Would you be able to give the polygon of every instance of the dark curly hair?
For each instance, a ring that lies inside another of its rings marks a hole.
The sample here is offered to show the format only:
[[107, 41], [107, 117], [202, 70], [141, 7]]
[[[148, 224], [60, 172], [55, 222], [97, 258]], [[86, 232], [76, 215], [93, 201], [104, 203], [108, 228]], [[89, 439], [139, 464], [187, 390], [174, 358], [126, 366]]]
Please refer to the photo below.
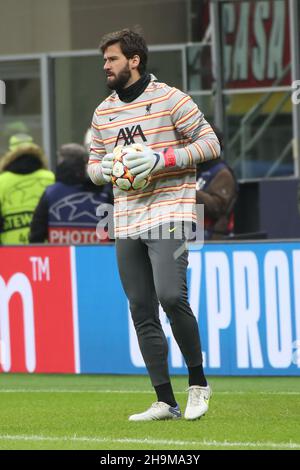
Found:
[[119, 43], [122, 52], [128, 60], [137, 55], [140, 57], [140, 63], [138, 67], [138, 70], [141, 75], [145, 73], [148, 57], [148, 48], [145, 40], [141, 34], [128, 29], [123, 29], [123, 30], [110, 33], [104, 36], [101, 41], [99, 47], [103, 54], [108, 47], [114, 44]]

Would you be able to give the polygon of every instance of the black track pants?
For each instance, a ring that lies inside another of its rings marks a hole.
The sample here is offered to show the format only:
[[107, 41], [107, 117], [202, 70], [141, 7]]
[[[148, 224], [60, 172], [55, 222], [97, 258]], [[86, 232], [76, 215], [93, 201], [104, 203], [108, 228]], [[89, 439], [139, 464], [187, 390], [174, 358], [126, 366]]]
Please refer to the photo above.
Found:
[[202, 362], [202, 357], [200, 340], [197, 322], [188, 302], [186, 274], [188, 262], [188, 253], [186, 249], [176, 260], [173, 253], [184, 244], [183, 239], [144, 239], [140, 238], [134, 239], [128, 238], [126, 239], [116, 239], [116, 248], [119, 271], [124, 290], [129, 300], [132, 318], [137, 334], [140, 349], [151, 379], [152, 385], [156, 386], [170, 381], [167, 359], [168, 351], [168, 344], [159, 320], [158, 300], [169, 319], [173, 334], [188, 367], [199, 366]]

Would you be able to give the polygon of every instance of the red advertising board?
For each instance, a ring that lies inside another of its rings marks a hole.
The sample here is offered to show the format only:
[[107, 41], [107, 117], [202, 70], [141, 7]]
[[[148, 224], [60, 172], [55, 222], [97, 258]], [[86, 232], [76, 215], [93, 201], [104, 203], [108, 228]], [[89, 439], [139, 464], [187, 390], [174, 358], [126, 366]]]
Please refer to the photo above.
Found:
[[222, 3], [223, 52], [225, 83], [226, 88], [251, 88], [272, 86], [277, 81], [276, 85], [291, 85], [291, 75], [289, 71], [283, 73], [290, 62], [290, 51], [289, 2], [285, 0], [247, 1], [236, 0]]
[[0, 372], [75, 373], [75, 360], [71, 270], [70, 259], [70, 247], [0, 247]]

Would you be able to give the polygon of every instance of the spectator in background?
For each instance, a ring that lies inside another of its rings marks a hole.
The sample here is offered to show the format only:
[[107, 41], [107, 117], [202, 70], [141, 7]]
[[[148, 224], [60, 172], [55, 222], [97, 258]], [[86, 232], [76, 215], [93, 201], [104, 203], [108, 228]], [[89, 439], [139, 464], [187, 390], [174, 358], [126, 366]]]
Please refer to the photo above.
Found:
[[[97, 208], [100, 204], [107, 203], [112, 204], [112, 195], [111, 184], [100, 188], [94, 186], [87, 176], [86, 169], [88, 158], [87, 150], [82, 146], [74, 143], [70, 143], [62, 146], [59, 152], [59, 158], [56, 173], [56, 183], [48, 187], [43, 194], [34, 214], [31, 226], [30, 237], [30, 243], [41, 243], [48, 241], [51, 243], [65, 243], [69, 244], [92, 243], [100, 243], [96, 233], [96, 226], [100, 219], [96, 215]], [[108, 241], [107, 235], [102, 241]]]
[[[204, 204], [204, 236], [206, 240], [218, 240], [230, 237], [234, 232], [234, 214], [233, 210], [238, 194], [238, 188], [236, 179], [233, 171], [221, 156], [220, 158], [200, 163], [197, 167], [196, 200], [198, 204]], [[212, 127], [219, 140], [222, 152], [223, 150], [223, 133], [213, 125]]]
[[41, 148], [33, 143], [31, 136], [20, 134], [16, 136], [11, 136], [9, 143], [9, 151], [0, 159], [0, 244], [27, 244], [31, 220], [34, 211], [42, 194], [47, 186], [53, 183], [54, 179], [54, 174], [47, 169], [47, 165], [45, 157]]

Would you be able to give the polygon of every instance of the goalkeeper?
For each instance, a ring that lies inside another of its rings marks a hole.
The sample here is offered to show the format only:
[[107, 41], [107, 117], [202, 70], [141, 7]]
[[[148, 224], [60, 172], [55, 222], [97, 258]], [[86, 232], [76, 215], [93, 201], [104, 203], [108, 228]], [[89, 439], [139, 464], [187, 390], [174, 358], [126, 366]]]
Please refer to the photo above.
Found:
[[196, 221], [196, 165], [204, 161], [217, 158], [220, 152], [219, 142], [211, 127], [190, 97], [179, 90], [160, 82], [152, 75], [146, 72], [148, 52], [146, 42], [140, 34], [127, 29], [104, 36], [100, 46], [104, 59], [104, 69], [108, 86], [113, 92], [95, 110], [92, 125], [92, 138], [88, 171], [93, 182], [98, 185], [111, 181], [114, 148], [119, 145], [129, 146], [135, 143], [144, 144], [141, 152], [130, 151], [126, 157], [126, 164], [138, 180], [150, 176], [150, 183], [145, 189], [127, 193], [114, 186], [114, 219], [117, 257], [120, 276], [126, 294], [129, 300], [131, 313], [142, 355], [158, 399], [149, 409], [129, 417], [130, 421], [142, 421], [181, 418], [181, 412], [174, 396], [168, 369], [168, 346], [159, 318], [159, 301], [170, 321], [172, 331], [187, 364], [189, 377], [188, 398], [184, 416], [188, 420], [200, 418], [208, 409], [211, 392], [203, 370], [201, 346], [197, 322], [189, 305], [186, 279], [188, 260], [187, 250], [179, 252], [185, 241], [185, 226]]

